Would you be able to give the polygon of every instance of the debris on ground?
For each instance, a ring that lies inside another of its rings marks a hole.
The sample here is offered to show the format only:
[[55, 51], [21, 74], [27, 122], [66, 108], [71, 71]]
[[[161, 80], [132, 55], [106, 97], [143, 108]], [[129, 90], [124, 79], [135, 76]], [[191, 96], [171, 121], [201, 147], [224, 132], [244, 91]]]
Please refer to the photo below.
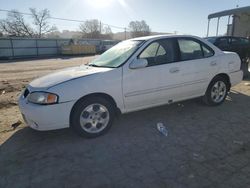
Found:
[[242, 141], [235, 140], [234, 139], [233, 144], [241, 145], [244, 145], [244, 142]]
[[184, 105], [180, 103], [176, 104], [181, 107], [184, 107]]
[[8, 84], [10, 83], [6, 80], [3, 80], [2, 83], [4, 84]]
[[22, 124], [22, 121], [18, 120], [17, 122], [12, 124], [11, 126], [13, 129], [14, 130], [20, 125]]
[[6, 93], [6, 91], [4, 89], [1, 94], [2, 94], [2, 95]]
[[157, 128], [159, 132], [161, 132], [164, 136], [168, 136], [168, 131], [166, 127], [165, 125], [164, 127], [164, 124], [160, 122], [157, 123]]
[[196, 153], [193, 153], [193, 157], [196, 158], [198, 158], [200, 155]]
[[8, 103], [11, 105], [17, 105], [19, 104], [15, 101], [9, 101], [8, 99]]
[[195, 177], [194, 174], [191, 174], [187, 177], [191, 179]]
[[201, 162], [205, 160], [205, 157], [202, 155], [197, 153], [193, 153], [192, 158], [193, 156], [193, 160], [200, 161]]
[[246, 83], [243, 85], [247, 86], [250, 86], [250, 83]]
[[9, 104], [15, 106], [19, 104], [16, 102], [10, 102]]

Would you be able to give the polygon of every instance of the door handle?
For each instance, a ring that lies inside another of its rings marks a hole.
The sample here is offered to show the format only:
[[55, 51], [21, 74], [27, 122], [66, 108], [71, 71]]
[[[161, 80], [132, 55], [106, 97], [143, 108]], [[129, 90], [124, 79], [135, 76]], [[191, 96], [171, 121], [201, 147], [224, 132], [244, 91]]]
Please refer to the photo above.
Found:
[[217, 62], [215, 61], [213, 61], [211, 62], [210, 63], [211, 66], [216, 66], [217, 64]]
[[180, 71], [179, 68], [175, 67], [173, 68], [172, 68], [168, 71], [171, 73], [176, 73]]

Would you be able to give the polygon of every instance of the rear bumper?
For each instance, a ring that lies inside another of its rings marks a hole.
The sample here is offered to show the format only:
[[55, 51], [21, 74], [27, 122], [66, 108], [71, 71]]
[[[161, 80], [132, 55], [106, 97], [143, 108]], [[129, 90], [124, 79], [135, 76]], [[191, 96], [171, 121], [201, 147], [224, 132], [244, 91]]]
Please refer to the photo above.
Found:
[[243, 77], [243, 71], [241, 70], [238, 71], [230, 73], [229, 74], [231, 86], [232, 86], [236, 85], [242, 81]]
[[74, 104], [74, 101], [73, 101], [51, 105], [40, 105], [29, 103], [26, 99], [21, 96], [19, 99], [19, 107], [22, 114], [24, 120], [27, 125], [36, 130], [43, 131], [65, 128], [69, 127], [69, 123], [70, 113], [72, 108]]

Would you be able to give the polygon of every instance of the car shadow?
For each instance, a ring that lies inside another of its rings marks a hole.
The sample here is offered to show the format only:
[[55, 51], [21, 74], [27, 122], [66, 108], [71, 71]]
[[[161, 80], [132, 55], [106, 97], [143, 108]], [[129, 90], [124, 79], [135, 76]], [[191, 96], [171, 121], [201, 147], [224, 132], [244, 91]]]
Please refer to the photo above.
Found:
[[[93, 183], [106, 187], [111, 182], [116, 182], [115, 186], [119, 186], [122, 179], [127, 179], [127, 181], [131, 181], [130, 177], [123, 171], [133, 174], [132, 168], [128, 170], [127, 167], [140, 164], [142, 168], [144, 162], [144, 166], [155, 160], [162, 162], [150, 164], [157, 169], [162, 168], [162, 164], [169, 164], [168, 170], [164, 168], [160, 171], [166, 173], [170, 170], [173, 173], [178, 173], [179, 166], [190, 162], [194, 152], [202, 154], [205, 157], [198, 160], [209, 160], [223, 157], [238, 150], [240, 146], [233, 146], [229, 144], [236, 140], [244, 142], [249, 142], [249, 118], [250, 96], [245, 95], [236, 91], [232, 91], [223, 105], [215, 107], [209, 107], [202, 104], [199, 99], [192, 100], [131, 113], [122, 115], [115, 119], [114, 124], [110, 131], [106, 135], [93, 139], [85, 139], [77, 135], [70, 129], [42, 132], [35, 131], [27, 127], [17, 131], [0, 146], [0, 187], [35, 187], [43, 184], [57, 187], [62, 186], [81, 185], [84, 177], [85, 186], [91, 187]], [[156, 124], [161, 121], [166, 127], [168, 131], [168, 135], [166, 138], [157, 131]], [[143, 178], [149, 179], [156, 178], [153, 169], [148, 175], [148, 178], [144, 173]], [[188, 176], [190, 172], [183, 174]]]

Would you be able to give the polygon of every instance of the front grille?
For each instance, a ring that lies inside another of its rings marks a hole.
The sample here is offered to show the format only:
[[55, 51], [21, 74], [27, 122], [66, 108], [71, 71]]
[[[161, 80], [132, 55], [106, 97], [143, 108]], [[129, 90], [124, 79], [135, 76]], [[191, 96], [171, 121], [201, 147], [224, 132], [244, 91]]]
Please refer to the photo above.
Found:
[[29, 94], [30, 93], [28, 89], [26, 88], [23, 94], [24, 98], [26, 98]]

